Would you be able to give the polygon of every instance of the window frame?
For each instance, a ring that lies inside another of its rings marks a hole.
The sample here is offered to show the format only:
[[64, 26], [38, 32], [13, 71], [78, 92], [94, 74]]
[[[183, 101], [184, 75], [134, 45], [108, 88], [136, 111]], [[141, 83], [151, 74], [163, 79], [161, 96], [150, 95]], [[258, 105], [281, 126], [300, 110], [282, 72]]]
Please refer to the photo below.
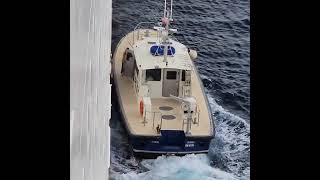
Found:
[[184, 82], [186, 78], [186, 70], [182, 70], [181, 73], [181, 81], [183, 81]]
[[[166, 73], [166, 80], [177, 80], [178, 75], [178, 71], [174, 70], [167, 70]], [[170, 73], [171, 73], [174, 72], [174, 74], [175, 78], [172, 78], [171, 77], [173, 74], [170, 75]], [[170, 78], [168, 78], [168, 74], [169, 76]]]
[[[145, 72], [145, 82], [151, 81], [154, 82], [160, 82], [162, 79], [162, 69], [146, 69]], [[159, 77], [153, 78], [156, 76], [153, 76], [154, 74], [152, 76], [153, 80], [148, 80], [148, 77], [151, 77], [149, 76], [148, 75], [148, 71], [150, 73], [152, 71], [159, 71], [160, 72]]]

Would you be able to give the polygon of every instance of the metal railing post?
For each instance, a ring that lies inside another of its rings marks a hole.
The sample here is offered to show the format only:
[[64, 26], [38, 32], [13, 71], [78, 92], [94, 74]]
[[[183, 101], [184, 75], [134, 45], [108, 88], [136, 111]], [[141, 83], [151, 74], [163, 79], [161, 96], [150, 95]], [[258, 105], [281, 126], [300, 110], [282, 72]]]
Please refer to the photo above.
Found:
[[199, 127], [200, 121], [200, 117], [199, 119], [200, 112], [199, 110], [198, 115], [198, 123], [197, 123]]
[[153, 112], [153, 130], [154, 128], [154, 124], [155, 112]]
[[[134, 46], [135, 38], [135, 32], [138, 27], [142, 24], [154, 24], [154, 22], [141, 22], [137, 24], [134, 29], [133, 34], [133, 44]], [[138, 39], [139, 37], [139, 32], [138, 34]]]
[[160, 129], [162, 129], [162, 113], [160, 113], [161, 120], [160, 125]]

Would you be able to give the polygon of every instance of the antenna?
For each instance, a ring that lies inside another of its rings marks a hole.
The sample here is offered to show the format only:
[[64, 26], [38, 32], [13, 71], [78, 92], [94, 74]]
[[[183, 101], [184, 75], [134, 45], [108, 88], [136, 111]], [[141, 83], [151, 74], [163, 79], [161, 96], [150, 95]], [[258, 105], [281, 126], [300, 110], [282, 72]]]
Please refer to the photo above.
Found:
[[170, 7], [171, 5], [170, 16], [170, 21], [173, 21], [172, 14], [172, 8], [173, 0], [171, 0]]
[[173, 0], [170, 1], [170, 12], [168, 12], [167, 7], [167, 0], [165, 0], [164, 7], [164, 13], [163, 17], [165, 17], [169, 18], [170, 21], [173, 21], [172, 14], [172, 12]]
[[167, 12], [166, 7], [167, 9], [166, 4], [167, 4], [166, 0], [165, 0], [164, 9], [164, 17], [166, 17], [166, 10]]
[[172, 16], [172, 10], [173, 0], [170, 0], [170, 10], [171, 11], [167, 10], [167, 0], [165, 0], [164, 3], [164, 15], [161, 19], [161, 21], [158, 25], [162, 27], [154, 27], [159, 33], [160, 31], [161, 40], [162, 38], [161, 44], [163, 44], [164, 48], [164, 57], [163, 62], [166, 62], [166, 65], [168, 65], [167, 59], [168, 53], [168, 45], [170, 44], [169, 39], [169, 32], [177, 32], [177, 29], [169, 29], [169, 23], [173, 21]]

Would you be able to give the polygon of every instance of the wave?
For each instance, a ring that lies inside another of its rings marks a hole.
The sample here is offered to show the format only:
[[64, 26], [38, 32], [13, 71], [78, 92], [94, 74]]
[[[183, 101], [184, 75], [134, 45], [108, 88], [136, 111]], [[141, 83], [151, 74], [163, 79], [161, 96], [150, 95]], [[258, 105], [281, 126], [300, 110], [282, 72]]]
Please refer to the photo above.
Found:
[[[227, 111], [221, 106], [217, 104], [213, 97], [208, 95], [209, 102], [215, 122], [216, 128], [216, 136], [211, 143], [208, 155], [204, 154], [190, 154], [182, 157], [174, 156], [161, 156], [156, 159], [146, 159], [140, 160], [130, 156], [122, 154], [118, 152], [118, 147], [124, 147], [123, 145], [112, 148], [112, 155], [111, 160], [113, 165], [113, 169], [110, 178], [118, 180], [138, 180], [151, 179], [155, 180], [170, 179], [184, 179], [188, 180], [199, 179], [214, 180], [218, 179], [235, 180], [250, 179], [250, 124], [243, 119]], [[120, 152], [127, 152], [126, 148]]]
[[154, 160], [143, 160], [141, 163], [142, 166], [150, 170], [146, 172], [142, 173], [131, 172], [126, 174], [121, 174], [114, 179], [119, 180], [138, 180], [136, 179], [143, 180], [175, 180], [179, 179], [188, 180], [197, 180], [201, 179], [206, 180], [216, 180], [220, 179], [229, 180], [235, 180], [240, 179], [231, 174], [223, 171], [217, 168], [210, 167], [210, 161], [207, 155], [201, 154], [196, 155], [190, 154], [182, 157], [174, 156], [161, 156]]
[[214, 98], [208, 95], [209, 104], [210, 104], [213, 116], [215, 120], [216, 129], [216, 136], [211, 142], [211, 143], [208, 155], [210, 160], [212, 161], [212, 166], [220, 168], [228, 172], [231, 172], [239, 177], [245, 176], [249, 176], [250, 170], [250, 124], [245, 120], [238, 116], [231, 113], [226, 110], [221, 106], [217, 104]]

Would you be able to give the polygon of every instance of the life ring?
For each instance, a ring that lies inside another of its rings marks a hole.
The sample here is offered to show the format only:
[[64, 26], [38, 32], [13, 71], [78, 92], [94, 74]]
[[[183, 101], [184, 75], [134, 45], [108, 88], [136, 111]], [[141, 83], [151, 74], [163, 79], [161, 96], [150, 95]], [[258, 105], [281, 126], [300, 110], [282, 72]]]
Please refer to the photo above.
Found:
[[140, 115], [142, 116], [143, 115], [144, 107], [143, 101], [141, 99], [140, 104]]

